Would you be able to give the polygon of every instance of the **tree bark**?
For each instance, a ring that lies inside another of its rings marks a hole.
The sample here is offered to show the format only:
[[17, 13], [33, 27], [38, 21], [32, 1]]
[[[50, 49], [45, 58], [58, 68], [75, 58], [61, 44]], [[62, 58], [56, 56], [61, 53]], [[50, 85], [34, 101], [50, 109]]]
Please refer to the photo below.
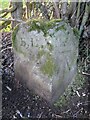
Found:
[[67, 12], [67, 2], [63, 2], [61, 8], [61, 17], [64, 21], [67, 17], [67, 14], [66, 16]]
[[75, 2], [70, 1], [72, 2], [70, 2], [70, 7], [68, 12], [69, 16], [69, 18], [68, 18], [70, 22], [72, 27], [74, 27], [76, 23], [76, 18], [77, 6], [77, 1], [79, 0], [75, 0]]
[[53, 0], [53, 7], [54, 5], [53, 12], [53, 17], [59, 19], [60, 17], [59, 5], [57, 1], [56, 3], [55, 0]]
[[[23, 2], [13, 2], [13, 0], [11, 0], [11, 5], [12, 3], [13, 8], [16, 8], [16, 10], [12, 12], [11, 13], [12, 18], [15, 19], [22, 20], [23, 14]], [[12, 21], [11, 25], [12, 27], [12, 29], [19, 23], [15, 21]]]
[[89, 19], [90, 11], [90, 5], [86, 4], [84, 16], [83, 14], [83, 17], [80, 28], [80, 33], [81, 37], [84, 31], [84, 27], [86, 23], [90, 18]]
[[26, 5], [26, 19], [30, 19], [31, 15], [30, 12], [31, 14], [30, 6], [30, 2], [28, 2], [28, 0], [25, 1]]

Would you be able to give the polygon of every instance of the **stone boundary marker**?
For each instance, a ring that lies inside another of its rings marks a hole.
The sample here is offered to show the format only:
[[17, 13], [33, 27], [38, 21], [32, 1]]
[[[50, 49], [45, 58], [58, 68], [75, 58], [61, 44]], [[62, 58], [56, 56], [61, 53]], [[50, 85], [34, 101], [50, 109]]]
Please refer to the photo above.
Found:
[[31, 21], [17, 25], [12, 34], [12, 39], [14, 51], [15, 69], [15, 75], [16, 79], [21, 81], [28, 86], [29, 89], [33, 90], [39, 95], [44, 98], [51, 103], [55, 102], [58, 98], [59, 96], [63, 94], [63, 93], [67, 87], [73, 80], [77, 71], [77, 67], [78, 47], [78, 37], [79, 35], [77, 30], [76, 29], [72, 29], [69, 24], [63, 21], [58, 20], [48, 21], [50, 22], [45, 21], [35, 20], [31, 20]]

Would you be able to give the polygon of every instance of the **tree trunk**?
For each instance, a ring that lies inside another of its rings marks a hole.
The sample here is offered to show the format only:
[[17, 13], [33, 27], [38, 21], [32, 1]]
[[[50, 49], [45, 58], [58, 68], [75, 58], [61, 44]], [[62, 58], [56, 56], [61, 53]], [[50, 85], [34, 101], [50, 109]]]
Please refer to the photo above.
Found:
[[62, 19], [66, 19], [68, 17], [66, 16], [67, 10], [67, 2], [63, 2], [61, 8], [61, 17]]
[[[23, 2], [13, 2], [13, 0], [11, 0], [11, 5], [12, 3], [13, 8], [15, 8], [15, 11], [11, 12], [11, 15], [13, 19], [15, 19], [22, 20], [23, 14]], [[11, 26], [12, 26], [12, 30], [18, 23], [17, 21], [12, 21]]]
[[80, 33], [81, 37], [84, 31], [84, 28], [86, 23], [90, 18], [89, 19], [90, 11], [90, 5], [86, 4], [84, 16], [83, 14], [83, 17], [80, 28]]
[[72, 2], [71, 0], [70, 4], [70, 8], [68, 12], [69, 16], [69, 18], [68, 18], [70, 22], [72, 27], [74, 27], [76, 23], [76, 18], [77, 6], [77, 1], [79, 0], [76, 0], [76, 2]]
[[30, 7], [30, 2], [27, 2], [27, 0], [26, 1], [26, 18], [29, 19], [30, 19], [31, 15], [30, 12], [31, 14]]
[[59, 19], [60, 17], [59, 6], [58, 2], [55, 2], [55, 0], [53, 0], [53, 7], [54, 5], [53, 12], [53, 17]]

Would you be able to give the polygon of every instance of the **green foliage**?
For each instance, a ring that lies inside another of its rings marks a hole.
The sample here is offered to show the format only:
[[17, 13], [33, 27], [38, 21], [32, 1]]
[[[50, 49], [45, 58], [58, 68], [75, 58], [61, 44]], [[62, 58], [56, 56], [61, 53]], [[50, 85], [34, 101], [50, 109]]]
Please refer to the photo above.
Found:
[[[0, 0], [0, 9], [7, 9], [9, 6], [9, 2], [11, 1], [7, 0]], [[2, 29], [1, 31], [4, 32], [10, 32], [11, 30], [11, 24], [9, 24], [9, 25]], [[9, 18], [11, 15], [9, 12], [5, 17], [5, 18]], [[3, 24], [3, 22], [0, 22], [0, 24]], [[3, 13], [1, 16], [4, 15]]]
[[61, 26], [56, 28], [56, 31], [62, 30], [66, 30], [65, 24]]
[[3, 9], [8, 8], [9, 4], [10, 1], [8, 0], [0, 0], [0, 4], [1, 4], [0, 8]]
[[67, 101], [66, 96], [62, 95], [59, 100], [55, 103], [54, 102], [54, 106], [58, 107], [62, 107], [63, 105], [67, 104]]
[[0, 31], [2, 32], [10, 32], [11, 30], [11, 24], [8, 25], [4, 28]]
[[28, 31], [31, 32], [29, 31], [37, 30], [38, 32], [43, 31], [45, 37], [48, 33], [48, 30], [51, 29], [56, 25], [58, 25], [55, 23], [60, 22], [61, 22], [61, 19], [57, 19], [49, 21], [40, 20], [36, 20], [34, 19], [32, 20], [27, 23], [30, 27]]

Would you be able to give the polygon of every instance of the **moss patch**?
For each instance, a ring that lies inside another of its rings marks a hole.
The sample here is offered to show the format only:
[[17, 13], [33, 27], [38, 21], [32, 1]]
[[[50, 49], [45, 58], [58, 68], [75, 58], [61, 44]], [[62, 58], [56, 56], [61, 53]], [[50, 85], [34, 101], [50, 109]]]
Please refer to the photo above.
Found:
[[16, 35], [19, 29], [19, 28], [18, 24], [14, 29], [12, 33], [12, 42], [13, 46], [17, 51], [16, 39]]
[[47, 56], [47, 58], [45, 64], [41, 67], [41, 71], [45, 74], [46, 74], [50, 77], [52, 77], [53, 74], [56, 68], [55, 64], [54, 63], [53, 59], [48, 52], [46, 56]]
[[45, 61], [44, 65], [41, 66], [40, 70], [41, 70], [43, 74], [47, 74], [50, 78], [52, 76], [54, 72], [56, 67], [53, 60], [52, 56], [50, 55], [51, 54], [45, 51], [41, 48], [39, 49], [41, 50], [39, 50], [37, 55], [37, 59], [40, 59], [43, 55], [46, 56], [46, 63]]
[[26, 55], [24, 51], [23, 52], [19, 46], [18, 48], [16, 37], [16, 35], [19, 29], [19, 25], [17, 25], [14, 29], [12, 33], [12, 44], [15, 50], [22, 54], [26, 57]]
[[37, 58], [40, 59], [45, 53], [46, 52], [42, 49], [40, 49], [38, 53]]
[[56, 28], [56, 31], [62, 30], [66, 30], [65, 24], [63, 25], [62, 25]]
[[37, 20], [34, 19], [26, 23], [31, 27], [28, 29], [29, 32], [35, 30], [39, 31], [38, 32], [42, 31], [44, 34], [45, 37], [48, 33], [49, 28], [50, 29], [54, 29], [52, 28], [57, 25], [58, 27], [58, 24], [56, 24], [57, 22], [60, 23], [61, 21], [61, 19], [51, 20], [51, 21]]

